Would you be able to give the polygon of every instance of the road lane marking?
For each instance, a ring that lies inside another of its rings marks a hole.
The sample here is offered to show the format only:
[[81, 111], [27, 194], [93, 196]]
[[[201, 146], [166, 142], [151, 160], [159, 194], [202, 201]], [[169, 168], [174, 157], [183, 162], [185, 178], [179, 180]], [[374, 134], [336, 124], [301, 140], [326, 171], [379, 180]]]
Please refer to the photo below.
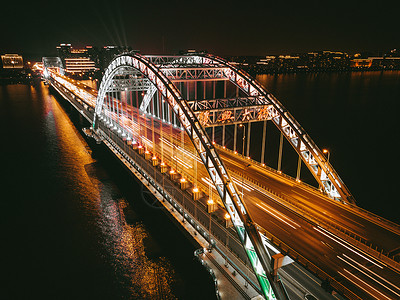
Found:
[[[349, 262], [338, 256], [337, 256], [338, 258], [352, 267], [365, 275], [375, 281], [376, 281], [376, 279], [359, 268]], [[387, 289], [400, 297], [400, 294], [397, 293], [390, 288], [385, 285], [386, 284], [381, 283], [379, 284]], [[378, 274], [373, 273], [376, 275]], [[380, 277], [379, 274], [378, 277]]]
[[216, 190], [216, 188], [213, 182], [208, 178], [202, 177], [201, 180], [210, 186], [214, 189]]
[[[346, 269], [342, 269], [367, 286], [371, 289], [375, 291], [381, 295], [385, 298], [391, 300], [391, 298], [382, 293], [373, 287], [356, 276]], [[363, 287], [339, 271], [338, 272], [338, 273], [350, 281], [354, 284], [361, 288], [361, 289], [365, 291], [370, 295], [379, 300], [383, 299], [382, 298], [378, 298], [374, 295], [371, 295], [370, 291], [367, 290]]]
[[[339, 239], [340, 239], [339, 237], [335, 238], [329, 235], [315, 227], [313, 227], [315, 230], [321, 233], [332, 240], [346, 248], [356, 254], [368, 261], [372, 263], [382, 269], [384, 268], [380, 265], [369, 259], [368, 258], [347, 246], [343, 243], [338, 240]], [[320, 228], [324, 230], [323, 228], [319, 227]], [[346, 241], [341, 240], [344, 242]]]
[[332, 246], [326, 242], [322, 241], [320, 242], [322, 243], [326, 246], [332, 250], [334, 250], [333, 246]]
[[301, 227], [301, 225], [300, 225], [294, 221], [290, 218], [286, 216], [286, 215], [275, 209], [263, 202], [259, 202], [260, 205], [264, 206], [265, 209], [271, 210], [275, 212], [275, 213], [279, 215], [283, 218], [285, 218], [285, 219], [293, 224], [298, 227]]
[[[380, 279], [391, 285], [393, 287], [397, 289], [398, 290], [400, 290], [400, 288], [396, 285], [382, 277], [366, 267], [350, 257], [345, 254], [341, 254], [344, 256], [348, 259], [352, 261], [354, 263], [368, 271], [373, 274]], [[395, 292], [391, 290], [394, 293], [400, 297], [400, 294], [398, 294]], [[364, 273], [361, 269], [360, 271]], [[343, 259], [339, 257], [339, 258], [343, 260]], [[366, 274], [366, 275], [370, 277], [370, 276]], [[388, 288], [389, 290], [391, 289], [389, 288]], [[386, 287], [385, 284], [384, 286]]]
[[233, 180], [235, 184], [241, 186], [239, 187], [243, 187], [245, 190], [250, 191], [248, 192], [255, 190], [252, 187], [244, 183], [239, 181], [239, 179], [232, 177]]
[[283, 222], [286, 223], [286, 224], [294, 229], [298, 229], [296, 227], [287, 222], [283, 219], [278, 216], [265, 208], [257, 203], [254, 204], [266, 212]]

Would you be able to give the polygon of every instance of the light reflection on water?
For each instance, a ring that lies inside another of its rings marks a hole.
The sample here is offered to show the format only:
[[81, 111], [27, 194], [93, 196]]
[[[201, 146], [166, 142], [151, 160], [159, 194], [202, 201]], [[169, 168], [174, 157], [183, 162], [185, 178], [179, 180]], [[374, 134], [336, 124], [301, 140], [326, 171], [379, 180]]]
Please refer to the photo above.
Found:
[[47, 140], [53, 145], [49, 149], [49, 156], [58, 151], [60, 157], [56, 161], [64, 165], [63, 172], [66, 172], [67, 186], [85, 196], [75, 200], [77, 213], [86, 215], [87, 230], [96, 232], [97, 245], [99, 254], [106, 264], [111, 266], [116, 282], [126, 290], [123, 294], [130, 299], [175, 299], [171, 287], [174, 273], [168, 260], [162, 257], [156, 261], [150, 260], [146, 255], [144, 240], [148, 237], [144, 224], [138, 223], [129, 225], [125, 222], [124, 215], [121, 215], [122, 206], [127, 206], [126, 202], [106, 174], [91, 156], [91, 152], [86, 143], [57, 101], [47, 93], [48, 89], [44, 88], [43, 92], [45, 96], [45, 125]]

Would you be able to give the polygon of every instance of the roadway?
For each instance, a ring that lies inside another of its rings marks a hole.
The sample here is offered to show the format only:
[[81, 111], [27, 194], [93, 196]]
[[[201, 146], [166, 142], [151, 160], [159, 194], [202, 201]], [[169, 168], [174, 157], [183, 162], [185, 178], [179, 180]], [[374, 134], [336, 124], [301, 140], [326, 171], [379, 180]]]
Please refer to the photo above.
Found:
[[[284, 202], [275, 200], [265, 191], [247, 185], [247, 190], [244, 190], [244, 201], [254, 221], [312, 263], [327, 273], [338, 281], [343, 283], [363, 299], [398, 299], [400, 295], [400, 273], [351, 245], [339, 237], [316, 225], [310, 220], [286, 206]], [[394, 232], [380, 226], [374, 221], [364, 217], [357, 212], [341, 204], [337, 204], [324, 198], [321, 194], [304, 187], [292, 181], [257, 166], [251, 165], [245, 169], [245, 176], [261, 183], [269, 188], [289, 197], [294, 197], [302, 203], [307, 211], [322, 218], [326, 218], [331, 222], [336, 222], [341, 226], [346, 226], [370, 239], [376, 238], [376, 242], [387, 247], [398, 247], [400, 243], [400, 236]], [[233, 171], [237, 174], [241, 174], [248, 161], [239, 156], [221, 149], [218, 151], [227, 168]], [[235, 175], [238, 180], [241, 176]]]

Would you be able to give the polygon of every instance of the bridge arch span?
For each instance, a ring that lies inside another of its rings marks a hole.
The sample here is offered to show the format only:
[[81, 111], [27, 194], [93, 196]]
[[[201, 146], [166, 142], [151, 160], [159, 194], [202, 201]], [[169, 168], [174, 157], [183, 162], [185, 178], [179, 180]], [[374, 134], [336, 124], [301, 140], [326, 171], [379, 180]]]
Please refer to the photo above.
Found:
[[188, 136], [201, 159], [221, 199], [230, 215], [233, 224], [240, 240], [251, 263], [264, 295], [268, 299], [276, 299], [276, 295], [280, 298], [283, 293], [280, 286], [273, 280], [269, 254], [265, 247], [257, 230], [240, 196], [223, 163], [208, 136], [205, 130], [188, 104], [174, 84], [163, 73], [158, 67], [143, 56], [136, 53], [125, 53], [114, 58], [105, 71], [103, 78], [101, 82], [96, 103], [93, 129], [98, 130], [98, 123], [107, 116], [104, 115], [104, 102], [108, 90], [112, 87], [114, 77], [121, 73], [130, 73], [135, 74], [135, 78], [140, 79], [146, 78], [161, 94], [179, 121]]
[[[280, 131], [297, 153], [319, 184], [330, 198], [338, 200], [345, 203], [355, 203], [355, 199], [338, 174], [320, 149], [298, 122], [274, 96], [249, 75], [228, 62], [224, 59], [210, 54], [199, 54], [194, 58], [190, 59], [190, 63], [209, 64], [218, 64], [223, 68], [225, 76], [243, 92], [250, 97], [257, 97], [259, 102], [269, 106], [268, 111], [268, 116], [263, 119], [271, 119], [275, 125]], [[185, 59], [181, 59], [180, 62], [185, 62]]]

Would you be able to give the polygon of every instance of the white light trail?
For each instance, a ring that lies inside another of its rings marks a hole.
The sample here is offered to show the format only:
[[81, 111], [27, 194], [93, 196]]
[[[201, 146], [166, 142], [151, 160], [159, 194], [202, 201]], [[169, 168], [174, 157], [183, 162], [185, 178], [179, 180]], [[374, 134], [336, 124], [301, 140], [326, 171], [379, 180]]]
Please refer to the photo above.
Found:
[[[384, 278], [374, 272], [348, 256], [345, 254], [341, 254], [351, 261], [364, 269], [368, 271], [383, 281], [384, 281], [392, 286], [398, 290], [400, 290], [400, 288]], [[342, 258], [338, 256], [336, 256], [340, 259], [350, 265], [354, 268], [365, 274], [367, 276], [374, 280], [376, 279], [371, 276], [372, 275], [367, 274], [362, 270], [358, 268], [352, 264], [348, 262]], [[386, 285], [382, 284], [383, 286], [394, 293], [400, 297], [400, 294], [399, 294], [392, 290], [388, 287]]]
[[179, 158], [177, 156], [173, 156], [172, 159], [177, 161], [178, 163], [182, 164], [185, 168], [189, 169], [193, 167], [183, 161]]
[[[380, 265], [376, 263], [370, 259], [369, 259], [365, 256], [359, 253], [353, 249], [352, 249], [343, 243], [338, 240], [341, 238], [337, 237], [335, 238], [318, 229], [319, 228], [325, 231], [326, 230], [318, 226], [318, 228], [314, 227], [313, 228], [317, 231], [321, 233], [332, 240], [341, 245], [347, 249], [358, 255], [368, 261], [372, 263], [382, 269], [384, 268]], [[341, 240], [344, 242], [346, 241]]]
[[[374, 296], [376, 295], [371, 295], [371, 292], [367, 290], [362, 286], [339, 271], [338, 270], [338, 274], [339, 274], [357, 286], [372, 296], [376, 299], [380, 300], [383, 298], [379, 297]], [[381, 295], [385, 298], [391, 300], [391, 298], [385, 295], [376, 289], [359, 278], [354, 275], [349, 271], [346, 269], [342, 269], [367, 286]]]
[[245, 184], [241, 182], [237, 179], [232, 177], [233, 180], [235, 184], [241, 186], [239, 187], [243, 187], [245, 190], [250, 191], [248, 192], [255, 190], [252, 187]]
[[216, 190], [216, 188], [213, 182], [208, 178], [206, 178], [202, 177], [201, 180], [210, 186], [214, 189]]
[[286, 224], [294, 229], [298, 229], [296, 227], [291, 224], [280, 217], [273, 213], [269, 210], [263, 207], [257, 203], [254, 204], [256, 205], [269, 214], [273, 216]]

